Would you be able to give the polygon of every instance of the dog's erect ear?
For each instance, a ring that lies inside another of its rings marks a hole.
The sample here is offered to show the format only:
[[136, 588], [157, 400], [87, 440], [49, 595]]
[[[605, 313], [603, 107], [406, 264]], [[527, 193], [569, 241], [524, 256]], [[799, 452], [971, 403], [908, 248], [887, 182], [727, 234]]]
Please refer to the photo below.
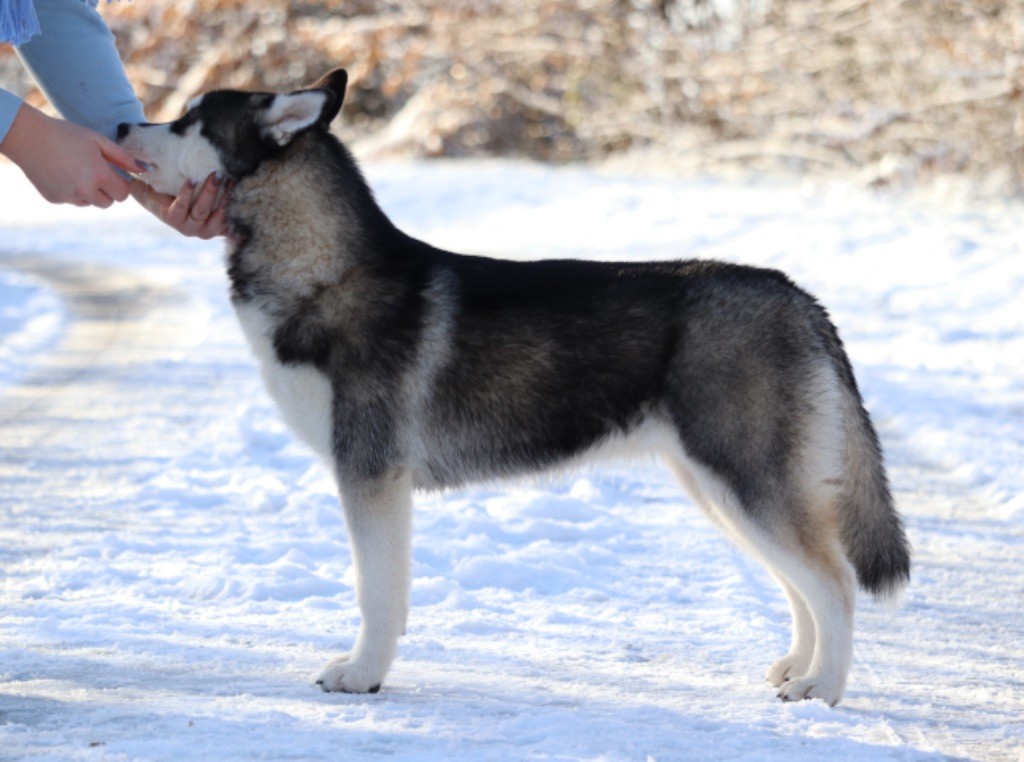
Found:
[[343, 102], [348, 75], [344, 69], [336, 69], [326, 75], [310, 87], [287, 94], [275, 95], [262, 116], [262, 122], [265, 133], [280, 146], [286, 145], [298, 134], [315, 125], [326, 129], [339, 112]]
[[261, 125], [265, 134], [281, 146], [288, 144], [295, 136], [319, 122], [324, 111], [328, 106], [333, 97], [324, 90], [304, 90], [287, 94], [275, 95], [261, 116]]
[[348, 78], [346, 70], [342, 68], [337, 68], [327, 73], [319, 80], [308, 88], [312, 90], [322, 90], [331, 94], [332, 100], [325, 108], [321, 116], [321, 124], [326, 127], [338, 114], [343, 104], [347, 85]]
[[347, 83], [347, 72], [340, 68], [330, 72], [312, 86], [290, 93], [273, 96], [261, 117], [264, 132], [280, 146], [286, 145], [298, 134], [315, 125], [326, 129], [339, 112], [343, 102]]

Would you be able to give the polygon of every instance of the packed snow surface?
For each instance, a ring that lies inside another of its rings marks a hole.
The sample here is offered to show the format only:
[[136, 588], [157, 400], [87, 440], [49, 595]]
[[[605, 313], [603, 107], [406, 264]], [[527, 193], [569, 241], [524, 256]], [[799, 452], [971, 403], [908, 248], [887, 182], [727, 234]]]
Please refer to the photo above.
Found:
[[788, 648], [789, 614], [779, 590], [761, 568], [722, 539], [658, 463], [623, 464], [534, 483], [485, 486], [417, 500], [410, 627], [383, 691], [371, 696], [323, 694], [312, 684], [323, 663], [351, 646], [358, 622], [350, 549], [329, 472], [287, 432], [264, 392], [227, 300], [220, 242], [186, 241], [127, 202], [105, 212], [47, 206], [9, 166], [0, 176], [0, 759], [174, 760], [391, 758], [417, 760], [939, 759], [1020, 760], [1024, 751], [1024, 271], [1019, 206], [955, 207], [829, 188], [773, 183], [651, 179], [512, 164], [372, 165], [368, 173], [383, 206], [401, 227], [439, 246], [510, 257], [716, 258], [783, 269], [827, 304], [846, 342], [885, 449], [895, 494], [915, 550], [912, 584], [895, 616], [862, 595], [848, 696], [836, 709], [816, 702], [783, 705], [763, 678], [765, 668]]

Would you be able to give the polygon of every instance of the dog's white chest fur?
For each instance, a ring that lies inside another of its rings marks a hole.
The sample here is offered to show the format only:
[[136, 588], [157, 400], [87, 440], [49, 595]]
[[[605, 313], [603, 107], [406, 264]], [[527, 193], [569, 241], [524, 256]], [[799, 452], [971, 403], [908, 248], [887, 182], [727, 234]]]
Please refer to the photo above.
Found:
[[328, 378], [310, 365], [287, 366], [278, 361], [273, 345], [271, 321], [257, 306], [242, 304], [235, 307], [241, 327], [260, 365], [265, 387], [278, 406], [286, 423], [300, 439], [322, 457], [330, 459], [332, 451], [332, 391]]

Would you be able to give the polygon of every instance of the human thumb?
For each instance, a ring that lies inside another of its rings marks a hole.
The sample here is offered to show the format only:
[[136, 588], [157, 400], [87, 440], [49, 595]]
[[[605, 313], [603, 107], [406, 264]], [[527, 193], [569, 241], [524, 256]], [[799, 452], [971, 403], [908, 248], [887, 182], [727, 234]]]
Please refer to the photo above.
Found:
[[119, 145], [101, 136], [98, 136], [98, 143], [101, 154], [105, 160], [127, 172], [137, 174], [144, 172], [145, 168], [139, 164], [131, 154]]

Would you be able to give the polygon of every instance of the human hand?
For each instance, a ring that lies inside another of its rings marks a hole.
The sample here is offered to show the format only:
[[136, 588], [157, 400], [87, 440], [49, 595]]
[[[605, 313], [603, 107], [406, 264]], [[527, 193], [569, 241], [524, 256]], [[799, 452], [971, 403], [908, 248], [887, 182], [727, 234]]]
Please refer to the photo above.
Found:
[[200, 187], [188, 182], [183, 186], [176, 197], [157, 192], [143, 182], [136, 180], [131, 183], [130, 193], [142, 206], [166, 224], [184, 235], [204, 239], [226, 234], [225, 208], [229, 190], [215, 174], [211, 174]]
[[43, 198], [50, 202], [105, 208], [126, 199], [129, 193], [129, 182], [113, 169], [112, 164], [128, 172], [144, 171], [127, 151], [98, 133], [75, 124], [47, 116], [33, 107], [23, 103], [0, 147], [0, 151], [18, 165]]

